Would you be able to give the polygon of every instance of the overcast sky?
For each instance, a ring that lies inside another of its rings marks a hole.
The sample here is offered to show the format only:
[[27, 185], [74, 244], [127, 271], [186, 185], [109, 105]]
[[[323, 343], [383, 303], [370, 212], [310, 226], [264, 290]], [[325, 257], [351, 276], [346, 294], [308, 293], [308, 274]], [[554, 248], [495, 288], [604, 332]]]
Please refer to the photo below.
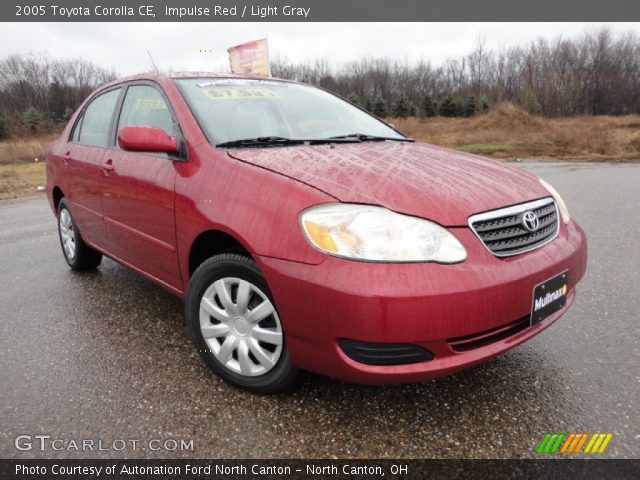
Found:
[[[39, 23], [0, 23], [0, 58], [12, 53], [46, 52], [55, 57], [69, 57], [82, 56], [123, 75], [149, 70], [151, 66], [147, 54], [148, 49], [161, 70], [203, 70], [228, 71], [226, 47], [264, 37], [268, 38], [272, 56], [282, 57], [294, 62], [323, 58], [339, 64], [363, 56], [380, 56], [412, 62], [421, 58], [438, 64], [449, 57], [468, 53], [481, 37], [489, 48], [499, 48], [516, 44], [525, 44], [539, 36], [550, 37], [578, 35], [587, 30], [608, 24], [616, 32], [634, 31], [640, 35], [640, 23], [619, 23], [609, 24], [587, 23]], [[201, 53], [202, 48], [212, 52]]]

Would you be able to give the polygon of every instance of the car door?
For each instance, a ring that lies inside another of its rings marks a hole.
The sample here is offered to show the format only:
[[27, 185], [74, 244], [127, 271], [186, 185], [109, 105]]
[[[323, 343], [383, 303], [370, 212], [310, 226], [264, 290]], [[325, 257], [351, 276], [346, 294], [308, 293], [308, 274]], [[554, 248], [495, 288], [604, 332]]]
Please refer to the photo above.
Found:
[[102, 158], [108, 145], [112, 127], [112, 121], [122, 88], [117, 87], [100, 94], [90, 101], [76, 121], [70, 137], [63, 150], [62, 164], [65, 195], [83, 238], [90, 243], [100, 248], [106, 247], [107, 234], [104, 222], [100, 188], [101, 166]]
[[[166, 154], [125, 151], [118, 147], [115, 134], [113, 149], [108, 150], [103, 158], [101, 188], [104, 217], [111, 243], [110, 251], [121, 260], [149, 275], [164, 284], [179, 290], [182, 284], [180, 275], [176, 243], [174, 208], [174, 189], [176, 178], [175, 164], [179, 159]], [[159, 86], [150, 82], [128, 84], [121, 103], [116, 131], [127, 125], [142, 125], [159, 127], [172, 136], [179, 135], [180, 131], [168, 102]]]

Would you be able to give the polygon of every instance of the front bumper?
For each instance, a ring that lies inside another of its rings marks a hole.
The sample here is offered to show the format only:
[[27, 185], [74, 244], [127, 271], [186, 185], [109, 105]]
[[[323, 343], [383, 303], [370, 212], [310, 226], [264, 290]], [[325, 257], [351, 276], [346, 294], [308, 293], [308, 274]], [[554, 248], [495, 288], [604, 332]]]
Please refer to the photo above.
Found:
[[[587, 250], [585, 233], [574, 221], [567, 225], [562, 224], [558, 237], [548, 244], [531, 252], [506, 258], [497, 258], [488, 251], [468, 228], [451, 229], [468, 251], [466, 262], [453, 265], [426, 263], [400, 264], [365, 263], [329, 257], [319, 265], [309, 265], [261, 256], [256, 258], [271, 288], [287, 335], [290, 358], [294, 365], [310, 371], [355, 382], [378, 384], [412, 382], [449, 374], [507, 351], [545, 329], [566, 311], [575, 298], [575, 286], [585, 273]], [[360, 363], [349, 358], [338, 344], [341, 339], [380, 343], [405, 343], [416, 344], [432, 352], [435, 357], [430, 361], [401, 365], [379, 366]], [[565, 307], [535, 326], [522, 325], [531, 311], [533, 286], [569, 269], [569, 290]], [[456, 341], [475, 337], [482, 340], [467, 342], [463, 351], [456, 347]], [[504, 326], [518, 322], [521, 327], [504, 330]], [[491, 332], [506, 332], [497, 336]]]

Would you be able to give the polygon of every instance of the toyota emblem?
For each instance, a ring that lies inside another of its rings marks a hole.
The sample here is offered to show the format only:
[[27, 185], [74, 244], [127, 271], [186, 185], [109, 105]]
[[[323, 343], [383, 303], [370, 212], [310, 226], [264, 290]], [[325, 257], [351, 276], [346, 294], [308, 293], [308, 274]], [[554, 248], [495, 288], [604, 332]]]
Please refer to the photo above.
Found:
[[530, 211], [526, 211], [522, 217], [522, 224], [526, 230], [530, 232], [534, 232], [538, 230], [539, 226], [539, 220], [537, 216], [534, 212]]

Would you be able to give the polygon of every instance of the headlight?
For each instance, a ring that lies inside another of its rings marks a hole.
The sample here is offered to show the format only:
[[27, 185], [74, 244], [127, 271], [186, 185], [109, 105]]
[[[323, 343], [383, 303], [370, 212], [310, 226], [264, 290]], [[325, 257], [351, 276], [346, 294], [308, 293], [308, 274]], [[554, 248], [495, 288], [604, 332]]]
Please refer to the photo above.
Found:
[[564, 223], [567, 224], [570, 222], [570, 214], [566, 205], [559, 193], [548, 183], [540, 178], [539, 179], [540, 183], [547, 189], [554, 199], [557, 205]]
[[351, 259], [385, 262], [426, 262], [453, 263], [465, 260], [466, 251], [460, 242], [444, 228], [430, 221], [396, 213], [381, 207], [364, 205], [335, 203], [322, 205], [305, 210], [300, 217], [302, 228], [309, 242], [318, 249], [328, 254]]

